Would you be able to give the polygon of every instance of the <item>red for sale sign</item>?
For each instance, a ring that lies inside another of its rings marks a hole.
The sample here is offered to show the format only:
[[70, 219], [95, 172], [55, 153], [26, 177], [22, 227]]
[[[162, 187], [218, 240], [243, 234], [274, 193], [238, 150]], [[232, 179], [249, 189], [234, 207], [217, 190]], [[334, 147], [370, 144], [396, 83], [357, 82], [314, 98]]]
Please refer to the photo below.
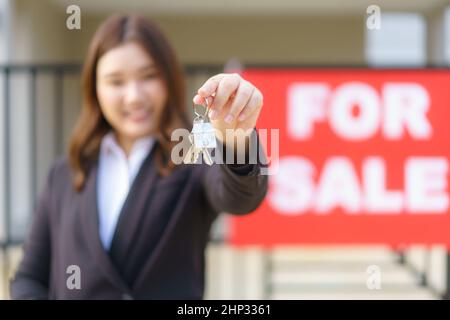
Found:
[[[263, 204], [251, 215], [231, 219], [230, 239], [232, 244], [308, 244], [379, 243], [397, 245], [416, 243], [439, 243], [450, 244], [450, 220], [448, 178], [450, 147], [450, 70], [440, 69], [408, 70], [334, 69], [255, 69], [245, 71], [243, 75], [264, 93], [264, 105], [257, 129], [267, 129], [269, 144], [265, 151], [271, 159], [268, 194]], [[269, 136], [278, 131], [277, 142]]]

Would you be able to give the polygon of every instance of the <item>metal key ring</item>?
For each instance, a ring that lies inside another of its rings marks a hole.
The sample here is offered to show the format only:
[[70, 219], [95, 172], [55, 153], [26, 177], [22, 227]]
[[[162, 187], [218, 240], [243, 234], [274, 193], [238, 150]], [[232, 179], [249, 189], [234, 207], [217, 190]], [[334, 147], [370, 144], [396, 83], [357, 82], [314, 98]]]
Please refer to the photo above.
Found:
[[210, 107], [208, 103], [208, 99], [206, 98], [205, 98], [206, 109], [204, 114], [201, 114], [197, 112], [196, 108], [196, 104], [193, 102], [193, 106], [195, 116], [196, 114], [196, 119], [201, 118], [207, 118], [207, 116], [209, 112]]

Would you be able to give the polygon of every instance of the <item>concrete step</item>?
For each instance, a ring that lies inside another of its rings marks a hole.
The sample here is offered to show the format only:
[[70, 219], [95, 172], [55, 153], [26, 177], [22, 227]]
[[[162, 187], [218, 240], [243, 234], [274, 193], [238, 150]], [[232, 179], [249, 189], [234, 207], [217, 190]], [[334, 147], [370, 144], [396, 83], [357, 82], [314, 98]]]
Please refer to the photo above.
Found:
[[[369, 276], [370, 276], [366, 271], [363, 265], [358, 271], [342, 270], [330, 270], [326, 271], [322, 270], [305, 270], [301, 268], [289, 271], [283, 270], [281, 271], [276, 269], [272, 271], [269, 281], [274, 285], [281, 284], [303, 285], [306, 284], [332, 284], [353, 285], [358, 284], [365, 285]], [[419, 276], [399, 266], [396, 268], [388, 271], [380, 267], [381, 273], [381, 284], [415, 284], [419, 285], [421, 280]]]
[[276, 300], [280, 299], [287, 300], [435, 300], [440, 298], [426, 289], [416, 289], [413, 291], [391, 292], [387, 292], [383, 290], [361, 291], [357, 291], [347, 292], [343, 291], [335, 292], [273, 292], [270, 298]]
[[[225, 245], [211, 245], [208, 249], [208, 278], [207, 299], [352, 299], [359, 299], [363, 300], [380, 299], [394, 300], [403, 299], [440, 299], [433, 291], [419, 285], [421, 280], [418, 274], [407, 265], [398, 264], [399, 256], [388, 246], [311, 246], [307, 247], [291, 246], [276, 247], [267, 252], [260, 247], [236, 248]], [[377, 265], [380, 271], [381, 289], [370, 290], [367, 285], [367, 281], [370, 275], [367, 270], [370, 265]]]
[[298, 247], [294, 246], [281, 246], [273, 249], [270, 257], [273, 262], [279, 262], [300, 261], [304, 262], [311, 261], [325, 261], [329, 262], [336, 261], [348, 261], [369, 263], [370, 262], [376, 262], [380, 263], [385, 262], [392, 262], [397, 260], [397, 254], [387, 246], [335, 246], [331, 247], [323, 246]]

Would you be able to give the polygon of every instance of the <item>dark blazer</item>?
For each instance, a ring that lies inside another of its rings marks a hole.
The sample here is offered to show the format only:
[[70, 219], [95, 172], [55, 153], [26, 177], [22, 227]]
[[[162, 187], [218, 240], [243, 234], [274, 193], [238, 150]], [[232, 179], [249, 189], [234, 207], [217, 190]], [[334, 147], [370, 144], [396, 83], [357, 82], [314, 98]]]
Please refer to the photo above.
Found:
[[[91, 169], [84, 190], [78, 194], [72, 187], [71, 175], [67, 158], [60, 158], [51, 168], [46, 186], [41, 195], [30, 232], [24, 247], [24, 256], [11, 283], [11, 297], [18, 299], [203, 299], [205, 262], [204, 251], [208, 241], [210, 227], [219, 212], [246, 214], [256, 209], [262, 201], [267, 191], [267, 175], [260, 175], [260, 165], [233, 166], [227, 165], [181, 165], [169, 176], [161, 177], [157, 174], [152, 151], [145, 160], [132, 186], [122, 209], [113, 238], [110, 251], [105, 251], [100, 241], [96, 195], [97, 165]], [[72, 265], [79, 266], [81, 289], [69, 289], [66, 282], [72, 273], [67, 273], [67, 268]]]

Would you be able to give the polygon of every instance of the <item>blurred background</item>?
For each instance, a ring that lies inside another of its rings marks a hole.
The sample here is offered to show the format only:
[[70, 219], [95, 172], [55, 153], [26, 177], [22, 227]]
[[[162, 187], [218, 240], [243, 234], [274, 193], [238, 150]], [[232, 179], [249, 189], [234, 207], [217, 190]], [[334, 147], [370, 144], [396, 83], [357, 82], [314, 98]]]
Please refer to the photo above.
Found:
[[[296, 70], [338, 68], [345, 74], [347, 68], [359, 67], [365, 70], [396, 67], [405, 70], [438, 67], [444, 70], [450, 65], [450, 1], [442, 0], [337, 1], [327, 0], [229, 1], [133, 0], [89, 0], [0, 0], [0, 244], [0, 298], [8, 299], [8, 278], [13, 273], [21, 254], [20, 247], [27, 232], [36, 202], [52, 161], [66, 150], [68, 139], [80, 108], [80, 69], [89, 42], [97, 26], [110, 14], [121, 12], [137, 12], [158, 22], [173, 44], [185, 69], [188, 82], [187, 105], [199, 86], [210, 76], [224, 71], [245, 68]], [[362, 241], [355, 235], [354, 241], [319, 242], [285, 241], [242, 241], [237, 245], [230, 241], [230, 219], [223, 214], [214, 226], [207, 254], [207, 299], [444, 299], [450, 298], [449, 258], [446, 241], [426, 241], [394, 246], [387, 238], [383, 241], [383, 229], [378, 230], [380, 238], [370, 243]], [[69, 29], [66, 22], [74, 11], [66, 11], [73, 4], [80, 9], [80, 28]], [[269, 105], [266, 100], [265, 117], [275, 114], [287, 104]], [[439, 146], [448, 161], [449, 139], [448, 135]], [[302, 222], [293, 226], [302, 234]], [[445, 216], [450, 214], [447, 204]], [[449, 177], [446, 173], [445, 189]], [[448, 100], [440, 103], [448, 106]], [[278, 80], [266, 78], [269, 82]]]

